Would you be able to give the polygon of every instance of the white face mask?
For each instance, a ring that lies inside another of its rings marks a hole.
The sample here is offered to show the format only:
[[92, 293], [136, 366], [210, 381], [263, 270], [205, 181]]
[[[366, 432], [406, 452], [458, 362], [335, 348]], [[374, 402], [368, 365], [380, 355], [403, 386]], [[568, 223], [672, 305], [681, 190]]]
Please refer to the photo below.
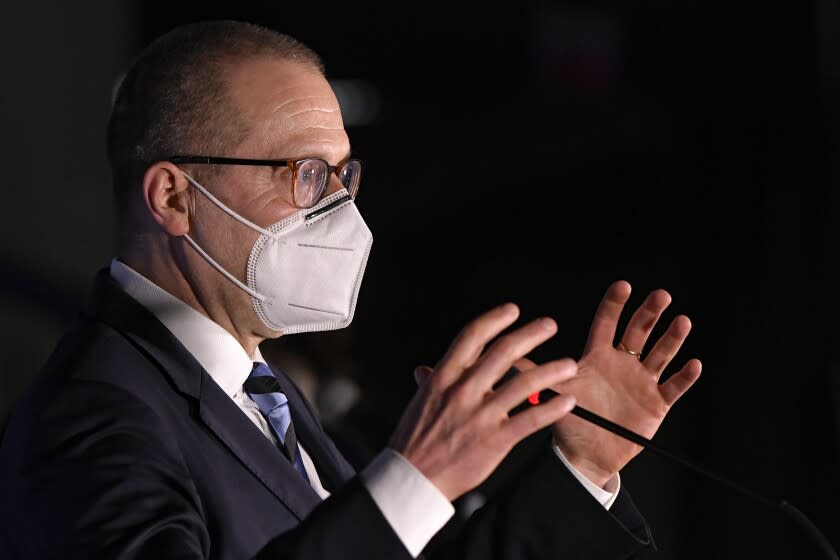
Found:
[[233, 283], [250, 295], [256, 314], [268, 328], [286, 334], [332, 330], [346, 327], [352, 320], [363, 275], [372, 243], [372, 235], [347, 192], [343, 189], [326, 197], [311, 208], [303, 209], [264, 229], [249, 221], [226, 206], [185, 172], [185, 177], [214, 204], [232, 217], [260, 234], [251, 251], [247, 268], [247, 286], [211, 258], [188, 234], [185, 239], [215, 268]]

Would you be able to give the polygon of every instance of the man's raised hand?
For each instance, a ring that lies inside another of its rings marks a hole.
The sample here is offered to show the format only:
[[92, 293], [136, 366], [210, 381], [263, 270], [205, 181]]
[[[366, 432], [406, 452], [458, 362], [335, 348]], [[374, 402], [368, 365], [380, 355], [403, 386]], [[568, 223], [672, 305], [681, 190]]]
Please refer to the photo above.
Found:
[[[552, 387], [556, 391], [575, 396], [580, 406], [648, 438], [654, 435], [672, 406], [693, 384], [700, 376], [701, 362], [693, 358], [663, 383], [659, 383], [660, 377], [680, 349], [691, 328], [691, 322], [684, 314], [674, 318], [665, 332], [644, 355], [643, 350], [654, 327], [672, 299], [664, 290], [652, 291], [632, 316], [621, 338], [615, 342], [618, 321], [632, 289], [627, 282], [617, 281], [609, 287], [596, 312], [583, 354], [578, 363], [577, 375]], [[601, 487], [641, 451], [640, 447], [575, 416], [567, 416], [553, 426], [556, 441], [564, 454], [577, 469]], [[538, 367], [530, 361], [529, 367]]]
[[517, 443], [540, 429], [556, 423], [573, 408], [576, 399], [567, 395], [555, 398], [511, 417], [508, 413], [535, 392], [561, 384], [574, 376], [578, 366], [572, 359], [563, 359], [532, 367], [494, 390], [494, 386], [515, 363], [519, 367], [524, 356], [555, 334], [557, 327], [553, 319], [541, 318], [501, 336], [501, 332], [516, 321], [520, 312], [514, 304], [506, 304], [489, 311], [468, 324], [455, 339], [445, 355], [431, 371], [418, 372], [419, 389], [402, 418], [389, 445], [399, 452], [432, 482], [448, 499], [453, 500], [483, 482]]

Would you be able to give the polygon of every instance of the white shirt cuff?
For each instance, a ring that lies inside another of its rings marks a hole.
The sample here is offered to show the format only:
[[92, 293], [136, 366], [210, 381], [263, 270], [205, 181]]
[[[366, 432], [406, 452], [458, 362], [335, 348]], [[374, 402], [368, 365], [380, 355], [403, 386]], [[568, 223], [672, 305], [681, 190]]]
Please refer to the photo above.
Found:
[[598, 502], [608, 510], [611, 508], [617, 497], [620, 487], [620, 474], [618, 473], [611, 479], [606, 484], [603, 489], [588, 479], [573, 466], [564, 455], [557, 444], [553, 441], [552, 446], [555, 453], [574, 476], [590, 493]]
[[449, 520], [456, 513], [453, 505], [428, 479], [400, 454], [392, 449], [385, 449], [360, 474], [362, 481], [378, 507], [398, 537], [412, 556], [416, 559], [432, 538]]

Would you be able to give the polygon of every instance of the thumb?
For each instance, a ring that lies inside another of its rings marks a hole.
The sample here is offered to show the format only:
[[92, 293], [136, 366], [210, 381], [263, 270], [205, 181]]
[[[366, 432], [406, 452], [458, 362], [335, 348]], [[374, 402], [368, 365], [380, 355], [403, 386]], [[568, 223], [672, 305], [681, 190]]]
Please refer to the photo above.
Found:
[[428, 366], [417, 366], [414, 370], [413, 374], [416, 384], [421, 387], [430, 376], [433, 372], [432, 368]]

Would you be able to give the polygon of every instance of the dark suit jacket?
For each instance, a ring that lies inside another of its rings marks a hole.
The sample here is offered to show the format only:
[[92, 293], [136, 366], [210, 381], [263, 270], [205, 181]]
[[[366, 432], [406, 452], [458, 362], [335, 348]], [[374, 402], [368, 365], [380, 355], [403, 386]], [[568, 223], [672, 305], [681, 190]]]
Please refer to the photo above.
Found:
[[[312, 409], [289, 378], [276, 374], [290, 401], [298, 437], [309, 452], [331, 497], [322, 502], [280, 453], [156, 318], [116, 286], [106, 271], [98, 273], [89, 305], [74, 328], [61, 340], [41, 374], [10, 415], [0, 452], [0, 558], [195, 558], [404, 559], [411, 558], [357, 477], [323, 430]], [[647, 527], [624, 490], [608, 514], [571, 476], [548, 450], [510, 490], [474, 515], [448, 554], [466, 558], [628, 558], [651, 548]]]

